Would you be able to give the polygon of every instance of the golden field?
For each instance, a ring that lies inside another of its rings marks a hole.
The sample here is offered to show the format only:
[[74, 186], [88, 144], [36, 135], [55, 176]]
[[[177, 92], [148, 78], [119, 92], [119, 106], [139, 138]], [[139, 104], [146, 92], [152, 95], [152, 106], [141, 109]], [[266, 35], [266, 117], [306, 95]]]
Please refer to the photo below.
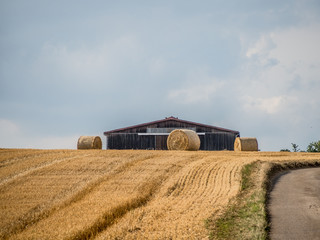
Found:
[[244, 165], [257, 161], [268, 162], [320, 162], [320, 154], [305, 153], [202, 151], [193, 152], [187, 151], [110, 150], [43, 150], [21, 149], [0, 149], [0, 239], [206, 239], [209, 235], [205, 225], [205, 220], [218, 218], [224, 211], [230, 201], [239, 193], [241, 184], [241, 170]]

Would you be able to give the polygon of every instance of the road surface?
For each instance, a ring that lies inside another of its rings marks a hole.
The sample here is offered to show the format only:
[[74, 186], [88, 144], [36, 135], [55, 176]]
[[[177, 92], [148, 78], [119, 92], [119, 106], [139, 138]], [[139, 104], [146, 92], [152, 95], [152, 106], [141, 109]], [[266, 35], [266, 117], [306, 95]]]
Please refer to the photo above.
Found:
[[294, 170], [281, 173], [275, 180], [275, 184], [270, 194], [269, 205], [268, 205], [271, 223], [271, 227], [270, 236], [271, 240], [282, 240], [305, 239], [320, 240], [320, 168], [309, 168], [305, 169]]

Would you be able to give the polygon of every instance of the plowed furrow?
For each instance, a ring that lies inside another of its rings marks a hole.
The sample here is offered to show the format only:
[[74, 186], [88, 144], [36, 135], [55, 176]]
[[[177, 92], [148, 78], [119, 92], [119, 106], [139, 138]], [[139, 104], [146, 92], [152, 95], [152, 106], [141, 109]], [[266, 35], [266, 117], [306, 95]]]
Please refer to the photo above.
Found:
[[211, 166], [209, 171], [206, 177], [204, 185], [207, 187], [209, 186], [212, 187], [210, 183], [211, 183], [212, 179], [214, 178], [213, 173], [215, 170], [216, 164], [212, 165], [214, 166]]
[[[39, 164], [28, 168], [10, 175], [0, 181], [0, 188], [4, 186], [3, 185], [7, 184], [19, 178], [21, 178], [33, 173], [34, 172], [44, 168], [46, 168], [54, 164], [56, 164], [60, 163], [64, 161], [72, 160], [79, 157], [75, 156], [74, 156], [72, 157], [62, 158], [47, 160]], [[84, 155], [83, 158], [86, 158], [90, 156], [91, 155]]]
[[1, 154], [1, 151], [0, 154], [0, 158], [2, 158], [2, 161], [0, 161], [0, 168], [2, 171], [2, 168], [15, 167], [23, 168], [28, 165], [28, 166], [32, 166], [37, 164], [42, 160], [54, 158], [58, 158], [62, 157], [65, 158], [75, 153], [73, 152], [68, 151], [64, 152], [63, 151], [43, 150], [33, 150], [29, 153], [30, 152], [24, 152], [24, 151], [20, 153], [11, 155], [10, 153], [6, 154]]
[[40, 167], [56, 160], [66, 159], [75, 155], [76, 154], [66, 153], [62, 152], [62, 153], [51, 152], [47, 153], [48, 152], [37, 150], [41, 152], [40, 153], [38, 152], [33, 155], [24, 158], [23, 156], [19, 157], [20, 158], [15, 158], [13, 164], [9, 164], [0, 168], [0, 183], [5, 182], [16, 175], [21, 174], [26, 171]]
[[15, 149], [12, 150], [1, 150], [0, 153], [0, 166], [1, 166], [12, 163], [12, 162], [15, 163], [21, 159], [23, 159], [27, 158], [34, 157], [39, 154], [48, 153], [48, 151], [42, 150], [34, 150], [24, 149], [26, 150], [18, 149], [20, 150]]
[[[198, 180], [199, 176], [202, 176], [203, 172], [202, 161], [203, 163], [204, 159], [202, 159], [193, 162], [187, 167], [190, 168], [186, 174], [181, 176], [178, 182], [182, 182], [181, 186], [179, 183], [177, 190], [174, 192], [175, 196], [178, 196], [180, 194], [184, 194], [182, 195], [187, 196], [189, 191], [190, 195], [192, 191], [197, 188], [196, 186], [199, 181]], [[182, 180], [182, 181], [180, 180], [181, 178]]]
[[238, 191], [240, 190], [241, 172], [242, 165], [239, 165], [239, 164], [235, 166], [230, 174], [229, 179], [230, 188], [233, 192], [234, 190]]
[[187, 174], [184, 175], [177, 180], [177, 186], [174, 192], [173, 193], [174, 195], [178, 195], [183, 191], [186, 186], [186, 184], [189, 180], [190, 176], [194, 175], [191, 173], [195, 170], [190, 169], [189, 171], [189, 168]]
[[215, 180], [217, 173], [221, 169], [216, 165], [218, 164], [213, 164], [210, 166], [208, 166], [206, 174], [202, 182], [203, 183], [201, 187], [204, 190], [198, 194], [200, 199], [205, 198], [213, 198], [211, 197], [216, 195], [212, 195], [215, 190], [216, 192], [216, 186], [213, 184]]
[[209, 166], [205, 165], [203, 166], [201, 166], [201, 168], [197, 173], [197, 175], [195, 175], [193, 183], [190, 184], [186, 190], [182, 195], [186, 196], [190, 196], [191, 200], [192, 198], [193, 200], [194, 196], [201, 196], [201, 195], [205, 190], [206, 186], [205, 185], [206, 178]]
[[222, 185], [223, 179], [222, 180], [223, 175], [224, 167], [220, 165], [219, 166], [215, 172], [215, 177], [213, 182], [214, 190], [215, 197], [217, 198], [221, 197], [222, 193], [223, 195], [223, 190], [224, 190]]
[[219, 173], [217, 177], [218, 181], [217, 183], [219, 187], [219, 191], [217, 193], [217, 198], [222, 200], [220, 202], [223, 204], [227, 204], [230, 198], [229, 198], [231, 187], [231, 185], [229, 181], [232, 170], [235, 167], [231, 165], [227, 166], [222, 166]]

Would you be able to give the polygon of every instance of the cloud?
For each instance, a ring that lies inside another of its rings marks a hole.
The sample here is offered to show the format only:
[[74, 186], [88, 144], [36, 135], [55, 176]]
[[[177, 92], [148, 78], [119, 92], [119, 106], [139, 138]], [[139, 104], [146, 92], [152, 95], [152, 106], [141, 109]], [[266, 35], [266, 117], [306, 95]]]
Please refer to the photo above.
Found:
[[[55, 44], [48, 42], [44, 44], [38, 57], [34, 63], [33, 71], [35, 75], [41, 74], [42, 76], [46, 75], [50, 72], [63, 78], [63, 82], [68, 81], [74, 82], [78, 84], [85, 83], [88, 85], [101, 84], [105, 83], [116, 73], [129, 64], [133, 64], [139, 61], [141, 54], [139, 44], [137, 40], [134, 36], [127, 35], [114, 39], [111, 41], [103, 41], [94, 46], [85, 45], [75, 48], [69, 45], [59, 44]], [[59, 79], [54, 80], [59, 81]]]
[[253, 93], [258, 96], [273, 97], [285, 94], [293, 96], [293, 95], [310, 91], [305, 97], [314, 97], [319, 98], [315, 96], [315, 90], [319, 88], [320, 84], [318, 80], [320, 73], [320, 59], [318, 58], [320, 51], [318, 44], [320, 40], [320, 25], [315, 24], [311, 26], [305, 27], [300, 26], [288, 29], [275, 31], [262, 35], [253, 46], [248, 48], [246, 52], [247, 62], [243, 69], [246, 69], [246, 77], [253, 83], [254, 89]]
[[50, 149], [77, 149], [77, 141], [79, 137], [80, 136], [76, 135], [74, 136], [49, 136], [34, 138], [34, 137], [30, 139], [31, 141], [24, 147], [31, 148]]
[[181, 104], [187, 104], [202, 103], [210, 101], [215, 93], [224, 85], [222, 82], [214, 81], [212, 83], [203, 85], [199, 84], [174, 90], [169, 91], [168, 95], [168, 99], [176, 103]]
[[174, 89], [167, 88], [167, 99], [173, 103], [180, 105], [191, 104], [200, 104], [198, 103], [207, 104], [211, 102], [211, 101], [219, 96], [219, 90], [223, 89], [226, 83], [225, 83], [224, 79], [219, 79], [214, 76], [210, 72], [210, 68], [207, 66], [200, 66], [202, 67], [197, 66], [187, 70], [185, 74], [185, 78], [182, 82], [181, 86], [178, 86]]
[[149, 71], [151, 76], [156, 77], [164, 72], [167, 66], [167, 64], [165, 60], [163, 58], [159, 57], [160, 58], [154, 58], [150, 60], [149, 67]]
[[0, 148], [29, 148], [52, 149], [77, 149], [77, 141], [80, 135], [75, 135], [69, 136], [71, 135], [64, 136], [61, 133], [56, 136], [54, 135], [48, 135], [44, 136], [40, 135], [32, 135], [27, 131], [13, 121], [6, 119], [0, 118], [0, 137], [1, 135], [0, 144]]
[[7, 119], [0, 119], [0, 134], [2, 137], [2, 139], [6, 137], [7, 137], [19, 134], [20, 129], [19, 129], [18, 125], [11, 121]]
[[259, 58], [264, 57], [264, 58], [268, 55], [269, 51], [275, 48], [276, 48], [276, 46], [272, 39], [273, 34], [269, 34], [271, 35], [264, 35], [256, 42], [255, 42], [254, 46], [251, 47], [247, 50], [246, 55], [249, 58], [256, 56], [261, 57]]
[[256, 98], [249, 96], [244, 96], [243, 99], [244, 110], [247, 112], [252, 112], [259, 111], [264, 112], [268, 114], [279, 114], [284, 113], [286, 108], [287, 108], [291, 105], [292, 107], [297, 100], [294, 98], [291, 99], [285, 96], [279, 96], [267, 98]]
[[[317, 134], [320, 130], [319, 124], [315, 123], [319, 121], [320, 111], [320, 83], [319, 79], [320, 73], [320, 50], [319, 46], [320, 38], [320, 24], [311, 24], [307, 26], [301, 25], [284, 29], [279, 29], [264, 33], [250, 46], [244, 51], [247, 61], [243, 62], [243, 74], [237, 89], [240, 94], [239, 101], [247, 119], [252, 119], [252, 125], [243, 126], [243, 132], [250, 131], [254, 127], [257, 135], [261, 136], [262, 146], [267, 145], [273, 149], [288, 142], [287, 148], [290, 148], [290, 142], [298, 142], [297, 138], [306, 145], [310, 140], [318, 138]], [[275, 64], [269, 64], [271, 60]]]

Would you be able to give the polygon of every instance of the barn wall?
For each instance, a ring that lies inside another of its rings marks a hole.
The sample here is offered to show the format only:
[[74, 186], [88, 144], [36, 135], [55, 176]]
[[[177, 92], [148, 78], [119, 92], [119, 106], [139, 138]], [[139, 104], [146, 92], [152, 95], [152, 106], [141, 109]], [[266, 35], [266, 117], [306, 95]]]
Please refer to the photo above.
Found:
[[[163, 135], [139, 135], [136, 133], [114, 133], [107, 136], [107, 149], [148, 149], [167, 150], [167, 137], [169, 136]], [[200, 145], [200, 150], [234, 150], [234, 142], [236, 135], [232, 133], [212, 133], [208, 132], [203, 135], [199, 136], [201, 144]]]
[[107, 149], [155, 149], [155, 141], [154, 136], [140, 136], [137, 134], [112, 134], [108, 136], [107, 137]]
[[199, 135], [201, 144], [200, 145], [200, 150], [234, 150], [234, 143], [236, 136], [235, 134], [229, 133], [207, 133], [203, 136]]

